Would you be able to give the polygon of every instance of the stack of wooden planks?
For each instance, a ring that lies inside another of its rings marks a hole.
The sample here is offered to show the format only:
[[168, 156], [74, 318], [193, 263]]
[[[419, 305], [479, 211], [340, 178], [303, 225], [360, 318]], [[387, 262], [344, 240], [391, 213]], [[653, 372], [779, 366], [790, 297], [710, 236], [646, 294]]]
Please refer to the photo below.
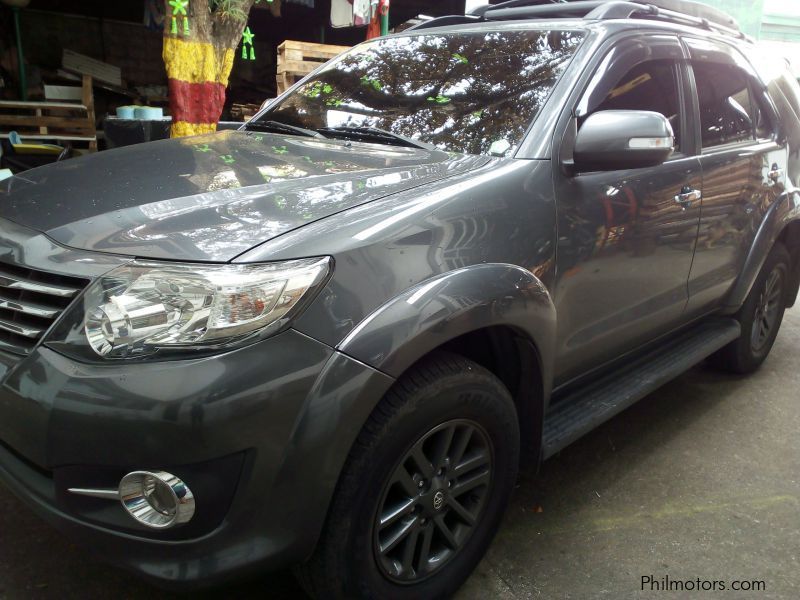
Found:
[[64, 49], [62, 56], [62, 67], [68, 71], [83, 75], [90, 75], [94, 79], [115, 86], [122, 87], [123, 83], [121, 69], [115, 66], [78, 53], [68, 49]]
[[89, 151], [95, 151], [97, 147], [95, 116], [92, 87], [92, 78], [84, 74], [81, 89], [82, 93], [81, 102], [69, 102], [47, 101], [43, 102], [27, 101], [0, 101], [0, 131], [4, 132], [0, 137], [8, 137], [8, 131], [16, 131], [23, 140], [84, 142], [88, 143]]
[[277, 93], [281, 94], [297, 81], [339, 54], [349, 49], [349, 46], [343, 46], [323, 44], [290, 40], [286, 40], [278, 46], [277, 65]]

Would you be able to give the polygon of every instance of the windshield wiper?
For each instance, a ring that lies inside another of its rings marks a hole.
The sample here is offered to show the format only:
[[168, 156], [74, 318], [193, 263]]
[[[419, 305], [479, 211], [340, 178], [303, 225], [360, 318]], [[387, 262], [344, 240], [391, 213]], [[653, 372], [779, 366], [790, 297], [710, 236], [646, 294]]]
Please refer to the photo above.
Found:
[[244, 130], [253, 130], [257, 131], [287, 133], [309, 137], [324, 138], [322, 134], [313, 130], [273, 120], [264, 120], [252, 121], [252, 120], [244, 124]]
[[328, 135], [328, 137], [346, 137], [366, 141], [372, 141], [417, 148], [432, 151], [438, 149], [434, 145], [414, 139], [379, 128], [366, 126], [339, 126], [335, 127], [327, 127], [319, 128], [317, 131]]

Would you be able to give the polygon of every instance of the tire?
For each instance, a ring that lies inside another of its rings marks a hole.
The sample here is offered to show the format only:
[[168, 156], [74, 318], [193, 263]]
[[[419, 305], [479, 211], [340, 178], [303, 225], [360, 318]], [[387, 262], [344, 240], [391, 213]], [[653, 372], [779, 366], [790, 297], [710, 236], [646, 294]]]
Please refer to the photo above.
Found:
[[[476, 363], [451, 353], [436, 353], [417, 364], [401, 377], [376, 407], [355, 442], [339, 480], [320, 541], [311, 560], [297, 569], [298, 580], [314, 598], [424, 599], [449, 597], [461, 586], [483, 556], [497, 530], [515, 484], [519, 458], [519, 429], [515, 407], [509, 392], [495, 376]], [[467, 448], [457, 457], [465, 439]]]
[[777, 242], [770, 252], [747, 298], [735, 317], [741, 325], [742, 334], [738, 339], [723, 348], [712, 356], [713, 364], [722, 370], [746, 375], [757, 370], [767, 357], [773, 345], [782, 321], [785, 310], [791, 259], [785, 247]]

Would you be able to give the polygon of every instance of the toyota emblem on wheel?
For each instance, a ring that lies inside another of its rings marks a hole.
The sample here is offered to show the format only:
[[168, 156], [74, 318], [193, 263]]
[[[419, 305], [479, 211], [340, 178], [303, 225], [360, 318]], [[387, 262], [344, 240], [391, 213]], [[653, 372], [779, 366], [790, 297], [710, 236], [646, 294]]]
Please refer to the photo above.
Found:
[[434, 509], [438, 511], [442, 508], [445, 499], [443, 491], [437, 491], [433, 498], [433, 505]]

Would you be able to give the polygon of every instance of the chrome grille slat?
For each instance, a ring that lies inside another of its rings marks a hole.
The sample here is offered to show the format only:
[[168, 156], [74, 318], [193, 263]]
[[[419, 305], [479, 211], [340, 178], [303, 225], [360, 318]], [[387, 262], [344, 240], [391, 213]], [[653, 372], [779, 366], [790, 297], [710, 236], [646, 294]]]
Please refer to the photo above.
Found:
[[61, 311], [60, 309], [48, 307], [43, 305], [28, 301], [12, 300], [4, 297], [0, 293], [0, 308], [4, 308], [47, 319], [54, 319]]
[[[24, 353], [26, 354], [30, 352], [35, 344], [35, 340], [30, 340], [26, 338], [14, 335], [14, 342], [5, 341], [4, 339], [0, 339], [0, 350], [16, 354]], [[21, 340], [25, 340], [28, 344], [23, 344]], [[4, 335], [10, 335], [9, 333]]]
[[0, 319], [0, 329], [6, 331], [20, 335], [31, 339], [35, 339], [41, 336], [44, 332], [44, 330], [31, 327], [28, 327], [13, 323], [3, 319]]
[[85, 279], [63, 274], [37, 270], [18, 263], [0, 260], [0, 350], [26, 355], [32, 351], [60, 315], [89, 282]]
[[4, 287], [10, 289], [23, 290], [66, 298], [73, 297], [80, 289], [64, 287], [59, 285], [47, 284], [21, 279], [6, 273], [0, 273], [0, 287]]

